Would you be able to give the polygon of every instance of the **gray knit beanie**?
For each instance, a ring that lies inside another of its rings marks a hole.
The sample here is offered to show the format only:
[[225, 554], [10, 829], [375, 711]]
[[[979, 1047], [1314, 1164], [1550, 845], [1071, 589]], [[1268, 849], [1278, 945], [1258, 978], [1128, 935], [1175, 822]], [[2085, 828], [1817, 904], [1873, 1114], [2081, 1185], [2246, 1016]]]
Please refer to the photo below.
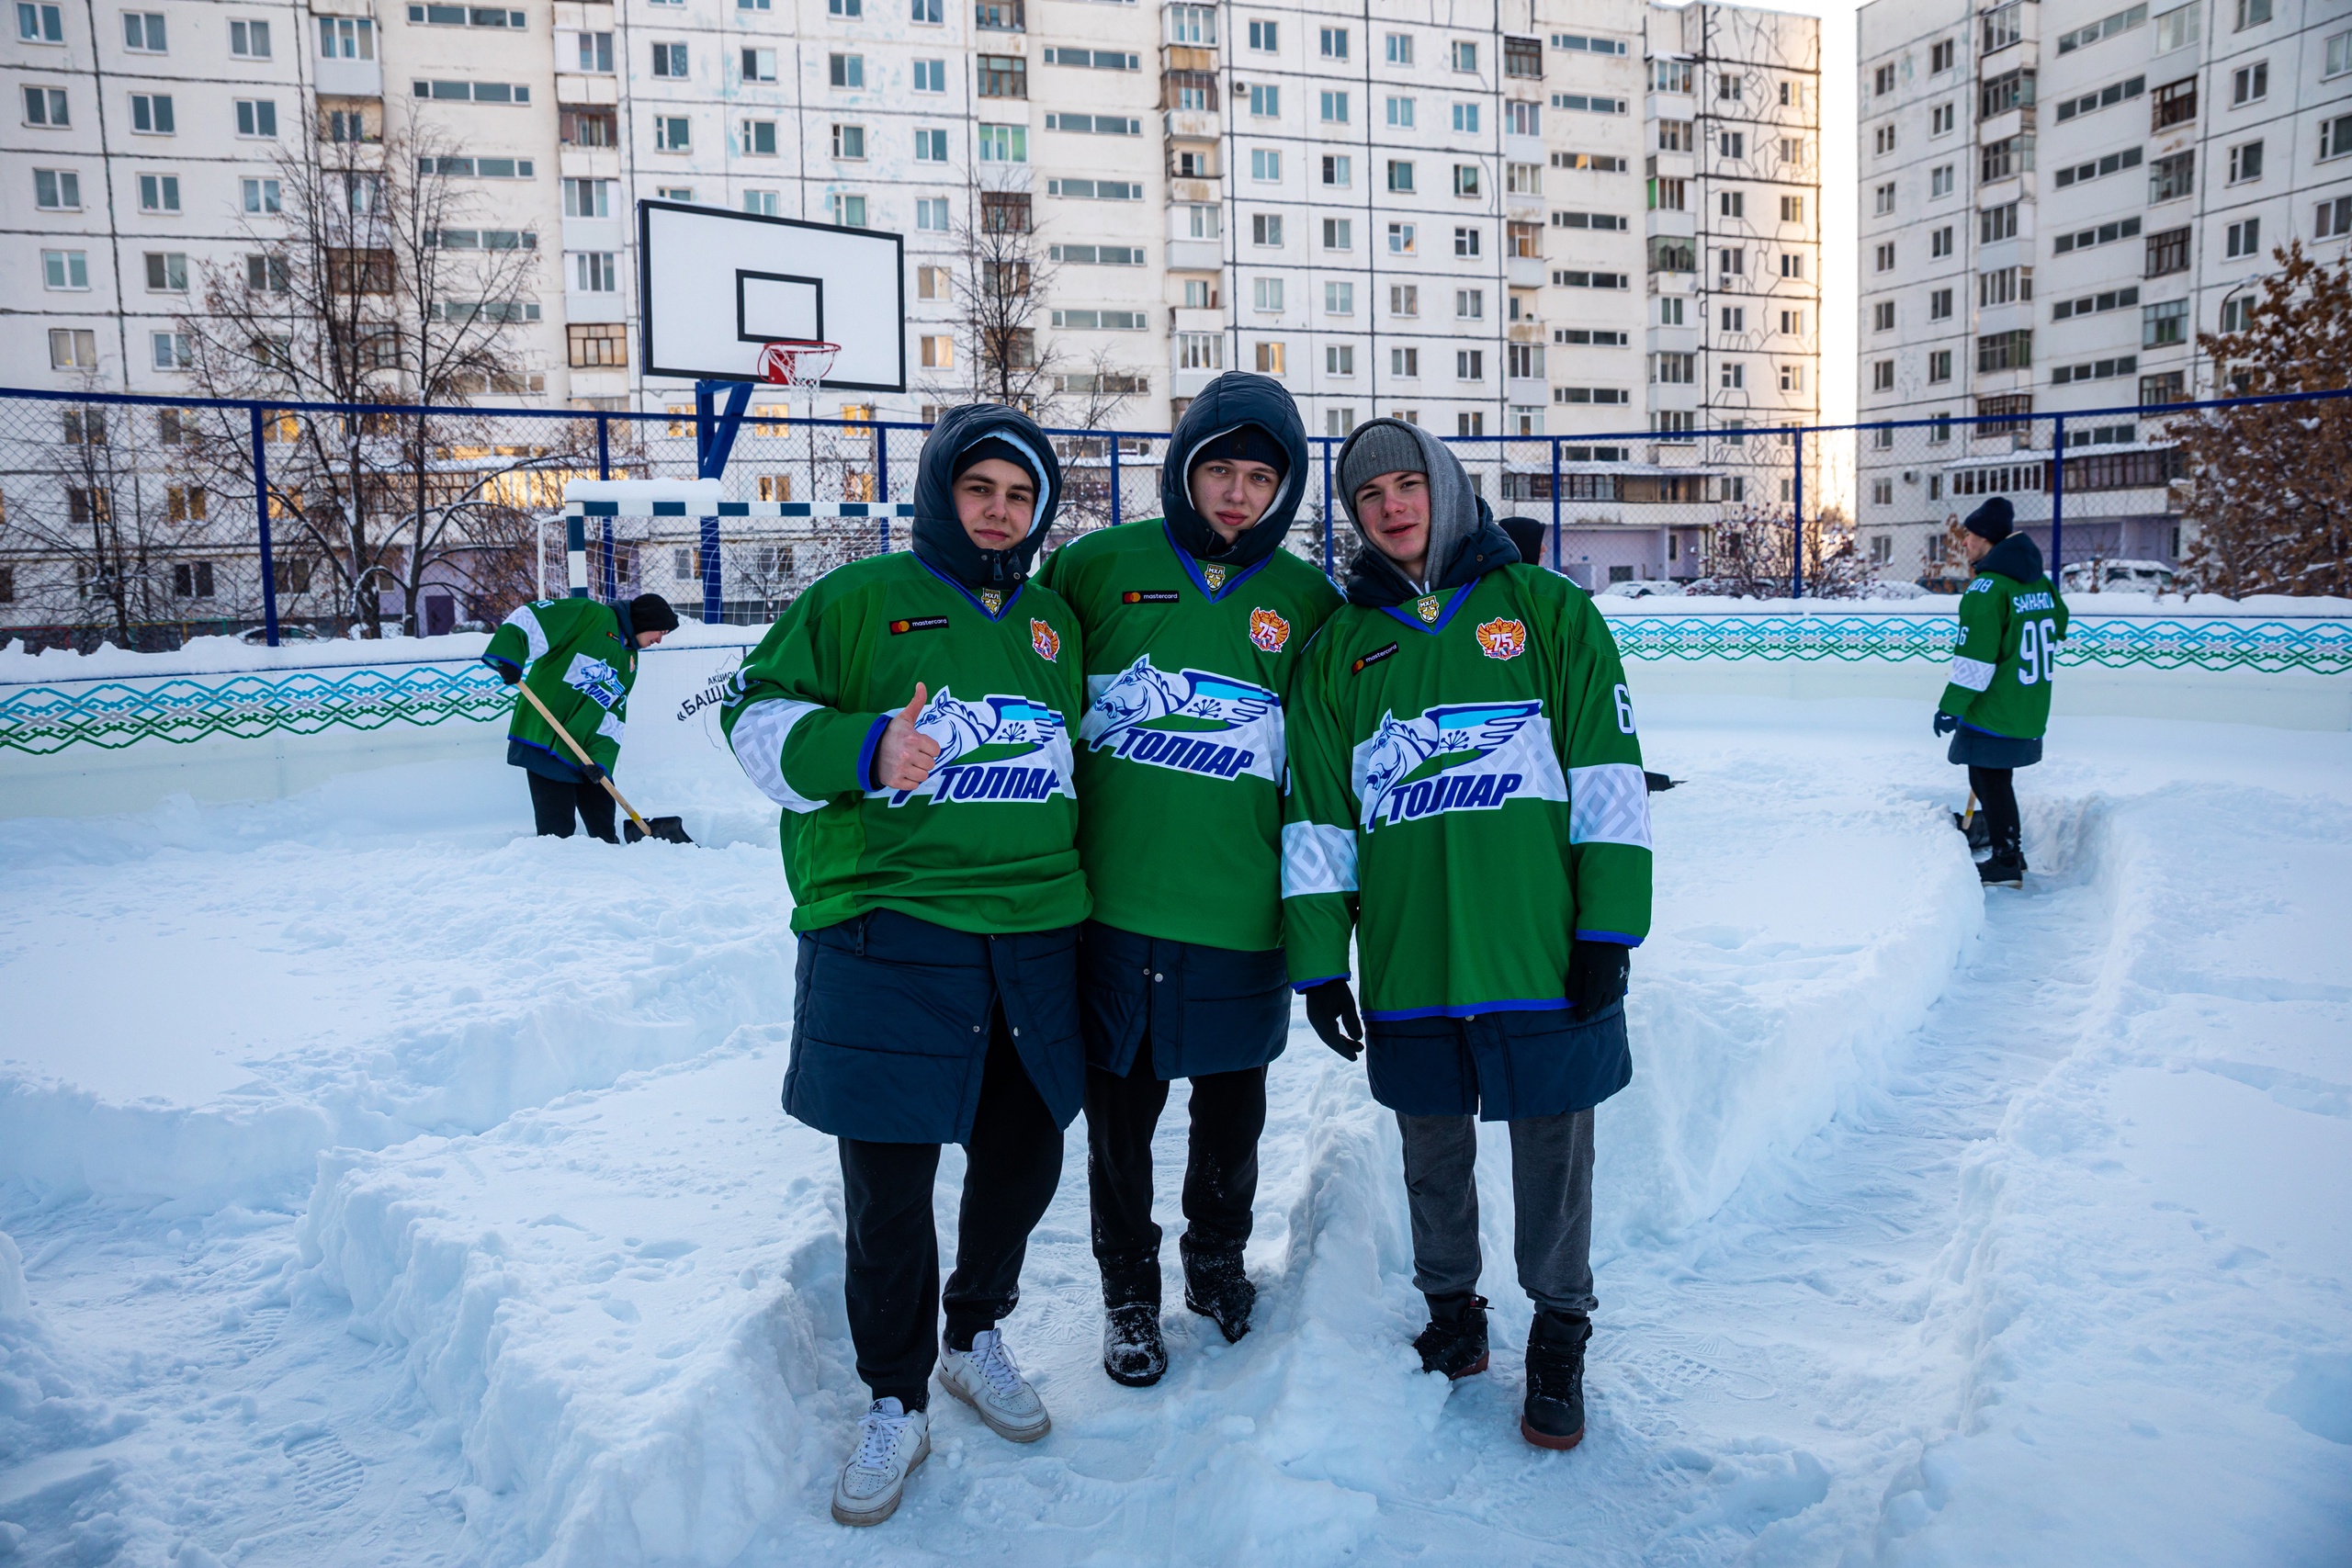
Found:
[[1339, 476], [1343, 503], [1352, 514], [1356, 491], [1362, 485], [1381, 475], [1393, 472], [1429, 473], [1429, 464], [1421, 445], [1410, 430], [1392, 421], [1374, 421], [1360, 429], [1345, 446], [1340, 457]]

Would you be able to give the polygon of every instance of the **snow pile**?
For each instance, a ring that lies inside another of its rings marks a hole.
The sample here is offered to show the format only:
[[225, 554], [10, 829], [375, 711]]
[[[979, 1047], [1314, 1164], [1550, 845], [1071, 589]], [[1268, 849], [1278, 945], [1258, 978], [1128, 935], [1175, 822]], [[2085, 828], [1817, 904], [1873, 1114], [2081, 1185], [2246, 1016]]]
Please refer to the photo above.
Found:
[[[289, 802], [200, 808], [184, 799], [139, 819], [0, 823], [0, 844], [28, 912], [0, 938], [0, 988], [11, 996], [16, 1027], [0, 1051], [0, 1178], [39, 1191], [172, 1198], [202, 1205], [287, 1203], [309, 1188], [320, 1149], [383, 1146], [424, 1133], [486, 1129], [522, 1107], [715, 1047], [741, 1021], [788, 1015], [794, 953], [772, 833], [695, 849], [531, 839], [521, 773], [492, 758], [365, 772]], [[737, 771], [738, 815], [755, 816]]]

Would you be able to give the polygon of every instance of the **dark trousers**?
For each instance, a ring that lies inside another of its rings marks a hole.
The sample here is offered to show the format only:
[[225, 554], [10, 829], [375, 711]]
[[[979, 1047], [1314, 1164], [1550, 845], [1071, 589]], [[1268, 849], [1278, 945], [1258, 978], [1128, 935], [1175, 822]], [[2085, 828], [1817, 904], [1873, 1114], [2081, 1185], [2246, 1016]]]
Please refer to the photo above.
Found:
[[[1592, 1110], [1510, 1121], [1515, 1224], [1514, 1248], [1520, 1283], [1538, 1310], [1589, 1316], [1596, 1307], [1590, 1254], [1594, 1155]], [[1475, 1292], [1482, 1265], [1476, 1177], [1477, 1126], [1472, 1116], [1413, 1116], [1399, 1114], [1418, 1290], [1433, 1296]]]
[[[897, 1397], [909, 1411], [927, 1408], [929, 1376], [938, 1355], [938, 1319], [942, 1298], [933, 1200], [941, 1145], [866, 1142], [838, 1139], [847, 1219], [845, 1297], [859, 1374], [876, 1399]], [[995, 1014], [970, 1144], [959, 1215], [956, 1263], [944, 1292], [948, 1343], [960, 1350], [1014, 1310], [1028, 1236], [1052, 1200], [1059, 1179], [1063, 1149], [1062, 1132], [1025, 1073], [999, 1011]]]
[[[1088, 1068], [1084, 1101], [1088, 1131], [1092, 1243], [1109, 1305], [1159, 1300], [1159, 1250], [1162, 1231], [1152, 1220], [1154, 1132], [1168, 1098], [1169, 1084], [1153, 1074], [1151, 1043], [1147, 1037], [1124, 1077], [1092, 1066]], [[1265, 1066], [1192, 1077], [1189, 1153], [1181, 1201], [1188, 1227], [1180, 1244], [1187, 1258], [1239, 1254], [1250, 1236], [1258, 1176], [1258, 1146], [1266, 1116]]]
[[2021, 859], [2021, 818], [2013, 784], [2014, 769], [1992, 768], [1970, 764], [1967, 771], [1970, 784], [1986, 818], [1994, 854], [2000, 858]]
[[537, 835], [567, 838], [574, 835], [574, 810], [591, 836], [610, 842], [617, 842], [615, 802], [601, 784], [584, 780], [571, 784], [526, 772]]

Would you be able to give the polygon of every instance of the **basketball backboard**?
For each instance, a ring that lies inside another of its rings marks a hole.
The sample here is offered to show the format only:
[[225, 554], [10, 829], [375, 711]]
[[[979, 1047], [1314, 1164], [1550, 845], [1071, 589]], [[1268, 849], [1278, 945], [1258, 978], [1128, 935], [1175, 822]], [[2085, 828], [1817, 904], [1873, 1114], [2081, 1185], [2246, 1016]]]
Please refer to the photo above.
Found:
[[903, 241], [896, 234], [660, 201], [638, 203], [641, 362], [648, 376], [751, 381], [760, 378], [761, 348], [768, 343], [826, 340], [842, 345], [823, 387], [842, 390], [902, 392], [906, 387]]

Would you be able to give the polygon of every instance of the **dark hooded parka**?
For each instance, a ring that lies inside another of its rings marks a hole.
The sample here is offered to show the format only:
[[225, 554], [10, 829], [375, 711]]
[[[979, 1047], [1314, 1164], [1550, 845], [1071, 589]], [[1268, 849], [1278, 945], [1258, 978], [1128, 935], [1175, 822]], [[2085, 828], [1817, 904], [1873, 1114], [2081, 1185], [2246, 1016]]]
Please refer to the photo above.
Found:
[[[1445, 446], [1407, 423], [1378, 420], [1358, 428], [1340, 461], [1351, 487], [1384, 471], [1426, 472], [1431, 514], [1425, 579], [1416, 582], [1365, 538], [1347, 581], [1347, 599], [1310, 649], [1288, 715], [1292, 791], [1283, 842], [1289, 968], [1300, 988], [1348, 974], [1351, 934], [1359, 959], [1369, 1082], [1379, 1102], [1411, 1116], [1476, 1114], [1492, 1121], [1546, 1116], [1591, 1107], [1631, 1079], [1620, 1003], [1578, 1024], [1566, 1005], [1566, 978], [1572, 942], [1638, 942], [1647, 931], [1652, 893], [1647, 796], [1629, 695], [1613, 638], [1586, 592], [1563, 576], [1523, 564]], [[1359, 447], [1383, 456], [1351, 465]]]
[[[1096, 903], [1084, 944], [1084, 1010], [1090, 1062], [1125, 1077], [1148, 1028], [1153, 1075], [1163, 1079], [1257, 1068], [1282, 1052], [1291, 1010], [1281, 947], [1280, 843], [1284, 754], [1283, 708], [1305, 648], [1340, 598], [1318, 569], [1283, 547], [1311, 473], [1302, 423], [1290, 394], [1271, 378], [1232, 372], [1216, 378], [1189, 406], [1170, 440], [1162, 471], [1163, 515], [1089, 535], [1057, 550], [1040, 576], [1072, 604], [1084, 629], [1088, 704], [1078, 739], [1081, 854]], [[1191, 474], [1212, 456], [1250, 456], [1282, 470], [1277, 492], [1258, 521], [1227, 544], [1192, 503]]]
[[[1062, 1126], [1078, 1113], [1084, 1071], [1074, 1002], [1077, 930], [1091, 907], [1075, 845], [1078, 810], [1069, 725], [1083, 705], [1078, 621], [1059, 596], [1027, 579], [1060, 499], [1059, 468], [1041, 430], [1020, 412], [989, 404], [950, 410], [921, 453], [913, 548], [842, 565], [804, 592], [741, 667], [721, 716], [732, 749], [750, 779], [782, 807], [780, 837], [800, 936], [794, 1050], [785, 1087], [785, 1109], [823, 1133], [872, 1143], [967, 1142], [978, 1100], [993, 1009], [1001, 1006], [1024, 1070]], [[958, 522], [951, 487], [977, 447], [1028, 468], [1039, 487], [1031, 531], [1011, 549], [981, 550]], [[922, 787], [903, 793], [876, 787], [875, 755], [891, 716], [906, 708], [920, 682], [929, 694], [915, 728], [939, 744], [938, 763]]]

